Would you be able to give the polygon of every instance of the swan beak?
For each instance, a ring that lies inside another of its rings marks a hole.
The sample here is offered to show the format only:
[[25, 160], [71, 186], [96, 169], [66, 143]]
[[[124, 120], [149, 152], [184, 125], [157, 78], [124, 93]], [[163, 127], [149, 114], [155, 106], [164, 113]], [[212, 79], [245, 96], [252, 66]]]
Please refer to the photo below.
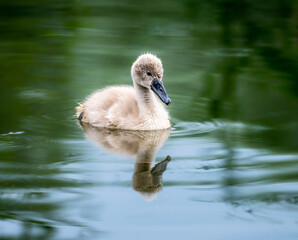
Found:
[[171, 102], [170, 98], [169, 98], [163, 85], [163, 82], [160, 80], [156, 78], [155, 78], [152, 83], [151, 88], [160, 99], [163, 102], [167, 105], [169, 105]]

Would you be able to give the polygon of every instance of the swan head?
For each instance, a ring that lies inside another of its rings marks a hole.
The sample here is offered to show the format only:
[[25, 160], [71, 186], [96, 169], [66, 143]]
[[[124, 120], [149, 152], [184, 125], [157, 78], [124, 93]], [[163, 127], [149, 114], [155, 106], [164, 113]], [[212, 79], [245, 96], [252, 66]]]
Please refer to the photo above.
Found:
[[133, 64], [131, 69], [131, 73], [134, 83], [142, 87], [147, 89], [151, 89], [160, 99], [163, 102], [168, 106], [171, 102], [171, 101], [167, 94], [162, 80], [163, 76], [163, 68], [161, 60], [154, 55], [150, 53], [146, 53], [139, 56], [137, 60]]

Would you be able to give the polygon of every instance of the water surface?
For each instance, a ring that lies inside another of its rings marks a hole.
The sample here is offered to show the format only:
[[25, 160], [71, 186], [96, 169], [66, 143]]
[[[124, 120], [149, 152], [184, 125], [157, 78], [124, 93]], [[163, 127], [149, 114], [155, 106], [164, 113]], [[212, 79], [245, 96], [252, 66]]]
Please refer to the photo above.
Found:
[[[1, 2], [0, 7], [0, 54], [1, 96], [0, 127], [0, 236], [4, 239], [158, 239], [166, 238], [179, 239], [297, 239], [298, 209], [298, 125], [297, 44], [298, 6], [296, 1], [275, 1], [270, 4], [252, 1], [176, 1], [152, 1], [143, 4], [132, 1], [59, 1]], [[74, 119], [75, 106], [92, 92], [107, 85], [120, 84], [131, 84], [130, 67], [138, 55], [148, 51], [162, 58], [165, 71], [164, 82], [172, 103], [169, 109], [173, 126], [171, 132], [137, 135], [131, 133], [84, 128]]]

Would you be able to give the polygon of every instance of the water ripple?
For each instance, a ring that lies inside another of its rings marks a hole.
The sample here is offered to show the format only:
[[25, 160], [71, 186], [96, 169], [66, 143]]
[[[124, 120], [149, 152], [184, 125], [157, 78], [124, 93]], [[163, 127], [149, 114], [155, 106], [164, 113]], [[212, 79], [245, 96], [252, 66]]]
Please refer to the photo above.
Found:
[[25, 131], [19, 131], [17, 132], [11, 132], [3, 134], [0, 135], [1, 136], [15, 135], [17, 135], [25, 133]]
[[203, 122], [179, 122], [173, 126], [171, 134], [172, 137], [191, 136], [198, 135], [211, 132], [220, 129], [236, 129], [240, 131], [264, 131], [269, 129], [268, 127], [260, 125], [242, 123], [240, 122], [227, 121], [219, 120], [213, 120], [215, 121]]
[[172, 137], [187, 136], [192, 136], [206, 133], [211, 132], [217, 129], [221, 126], [221, 124], [217, 122], [202, 122], [204, 123], [196, 122], [182, 122], [175, 124], [175, 125], [172, 129], [171, 135]]

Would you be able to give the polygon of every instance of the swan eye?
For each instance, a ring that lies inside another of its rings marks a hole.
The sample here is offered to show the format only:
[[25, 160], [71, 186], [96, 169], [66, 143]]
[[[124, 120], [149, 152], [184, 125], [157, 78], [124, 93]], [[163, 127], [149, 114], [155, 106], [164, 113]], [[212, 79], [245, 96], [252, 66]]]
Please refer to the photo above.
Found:
[[152, 76], [151, 72], [147, 72], [148, 77], [149, 76]]

